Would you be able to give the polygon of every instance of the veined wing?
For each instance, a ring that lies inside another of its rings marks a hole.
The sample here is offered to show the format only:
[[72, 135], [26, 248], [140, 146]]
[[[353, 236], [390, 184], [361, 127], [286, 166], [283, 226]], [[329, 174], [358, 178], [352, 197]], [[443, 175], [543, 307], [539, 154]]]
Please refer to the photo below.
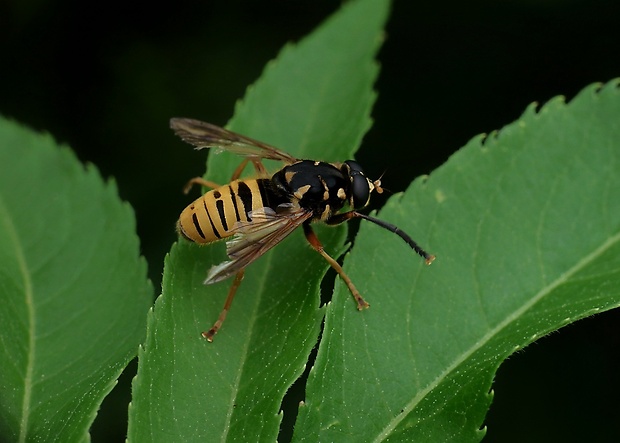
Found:
[[182, 118], [172, 118], [170, 121], [170, 126], [179, 137], [186, 142], [193, 145], [198, 149], [209, 148], [220, 149], [253, 159], [268, 159], [282, 161], [288, 164], [296, 163], [298, 160], [287, 153], [267, 144], [233, 132], [212, 124], [192, 119]]
[[312, 217], [312, 212], [297, 208], [283, 214], [277, 214], [272, 208], [262, 208], [251, 213], [252, 222], [239, 222], [236, 226], [237, 233], [231, 240], [227, 241], [227, 254], [231, 260], [212, 267], [209, 271], [205, 284], [212, 284], [228, 278], [247, 266], [275, 246], [304, 222]]

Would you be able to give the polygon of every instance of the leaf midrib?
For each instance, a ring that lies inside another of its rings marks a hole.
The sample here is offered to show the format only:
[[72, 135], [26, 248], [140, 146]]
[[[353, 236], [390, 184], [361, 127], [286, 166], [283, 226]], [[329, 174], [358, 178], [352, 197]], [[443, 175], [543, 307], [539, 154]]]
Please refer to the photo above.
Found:
[[[310, 116], [306, 119], [306, 123], [302, 128], [300, 140], [298, 146], [299, 152], [304, 152], [308, 146], [313, 127], [317, 126], [315, 123], [318, 117], [322, 102], [328, 89], [328, 85], [332, 83], [330, 75], [324, 75], [321, 79], [319, 91], [319, 96], [310, 112]], [[248, 331], [253, 331], [258, 317], [258, 311], [261, 299], [264, 295], [269, 286], [270, 275], [273, 268], [274, 256], [273, 250], [261, 258], [266, 269], [271, 271], [263, 273], [258, 279], [259, 283], [255, 288], [254, 294], [260, 294], [257, 299], [250, 316], [250, 323], [248, 326]], [[234, 410], [235, 398], [239, 391], [239, 387], [245, 372], [242, 368], [238, 373], [233, 386], [232, 393], [225, 421], [226, 425], [221, 437], [220, 441], [224, 442], [227, 441], [231, 426], [231, 421]], [[245, 343], [242, 352], [243, 357], [239, 366], [244, 369], [249, 355], [250, 338]], [[309, 156], [303, 155], [299, 158], [306, 158]]]
[[620, 242], [620, 232], [615, 235], [611, 236], [597, 248], [593, 250], [590, 254], [586, 255], [573, 266], [548, 285], [542, 288], [539, 292], [511, 314], [484, 335], [470, 348], [459, 356], [442, 372], [430, 383], [423, 389], [419, 391], [403, 409], [402, 413], [392, 419], [388, 423], [372, 442], [376, 443], [381, 442], [388, 438], [393, 431], [415, 408], [426, 396], [441, 384], [443, 380], [447, 378], [449, 374], [453, 372], [476, 352], [482, 348], [504, 329], [517, 320], [526, 312], [546, 296], [562, 284], [570, 280], [570, 278], [583, 269], [606, 251], [613, 245]]
[[[236, 403], [235, 399], [239, 392], [239, 388], [242, 379], [245, 373], [245, 369], [249, 354], [249, 349], [251, 340], [250, 338], [255, 328], [258, 317], [258, 311], [261, 304], [261, 300], [265, 293], [267, 286], [268, 276], [269, 272], [262, 274], [258, 279], [259, 283], [255, 286], [256, 290], [255, 293], [260, 295], [256, 297], [256, 301], [253, 309], [249, 317], [248, 334], [248, 338], [245, 342], [241, 353], [243, 357], [240, 363], [240, 370], [234, 382], [232, 393], [225, 421], [226, 425], [221, 437], [220, 441], [226, 442], [231, 428], [231, 421], [234, 410], [234, 406]], [[273, 252], [262, 257], [266, 263], [267, 269], [271, 269], [271, 263], [273, 260]]]
[[33, 288], [29, 270], [17, 231], [4, 202], [4, 198], [0, 198], [0, 210], [6, 231], [9, 235], [9, 238], [14, 247], [15, 255], [24, 286], [24, 295], [27, 312], [28, 332], [28, 353], [26, 369], [24, 380], [24, 387], [22, 403], [20, 424], [18, 442], [22, 443], [26, 441], [28, 433], [29, 416], [32, 392], [32, 381], [34, 369], [35, 353], [35, 321]]

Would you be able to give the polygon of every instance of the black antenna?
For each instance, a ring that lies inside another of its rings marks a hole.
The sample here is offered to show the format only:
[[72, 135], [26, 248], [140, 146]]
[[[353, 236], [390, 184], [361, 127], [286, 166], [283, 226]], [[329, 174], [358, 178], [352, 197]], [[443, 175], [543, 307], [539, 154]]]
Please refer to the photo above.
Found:
[[402, 238], [417, 254], [424, 258], [427, 265], [431, 264], [435, 258], [435, 256], [430, 254], [425, 251], [406, 233], [396, 226], [379, 219], [366, 215], [356, 212], [354, 212], [355, 217], [359, 217], [374, 223], [396, 234]]

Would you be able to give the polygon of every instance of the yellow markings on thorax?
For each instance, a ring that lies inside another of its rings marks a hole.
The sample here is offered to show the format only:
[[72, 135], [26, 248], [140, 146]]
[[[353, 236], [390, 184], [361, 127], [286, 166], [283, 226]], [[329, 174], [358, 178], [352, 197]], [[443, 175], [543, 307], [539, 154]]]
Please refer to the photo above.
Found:
[[285, 179], [287, 183], [291, 183], [291, 182], [293, 178], [296, 174], [298, 172], [292, 171], [289, 171], [285, 172]]
[[331, 217], [331, 208], [329, 204], [326, 204], [324, 211], [321, 214], [320, 219], [321, 221], [325, 221]]
[[299, 200], [301, 200], [306, 193], [310, 190], [311, 186], [312, 185], [305, 185], [300, 187], [294, 192], [294, 196]]

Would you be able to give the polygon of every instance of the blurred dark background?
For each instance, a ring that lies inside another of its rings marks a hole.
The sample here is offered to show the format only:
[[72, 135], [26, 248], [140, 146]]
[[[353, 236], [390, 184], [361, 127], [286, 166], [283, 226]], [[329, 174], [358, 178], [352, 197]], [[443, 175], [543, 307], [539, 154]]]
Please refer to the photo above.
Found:
[[[187, 178], [203, 173], [205, 157], [178, 143], [167, 126], [171, 116], [193, 117], [223, 125], [232, 116], [234, 104], [285, 42], [299, 40], [339, 6], [339, 2], [323, 0], [203, 1], [180, 1], [158, 4], [144, 1], [0, 0], [0, 114], [46, 132], [72, 147], [82, 161], [95, 163], [105, 177], [115, 177], [121, 197], [130, 202], [136, 211], [139, 234], [155, 285], [159, 284], [164, 256], [175, 238], [174, 222], [188, 201], [180, 192]], [[620, 2], [597, 0], [448, 1], [422, 5], [407, 0], [395, 0], [387, 31], [387, 39], [379, 57], [383, 69], [376, 87], [380, 95], [373, 114], [375, 122], [357, 157], [373, 178], [387, 169], [383, 184], [393, 191], [402, 191], [414, 177], [431, 172], [474, 135], [500, 128], [516, 119], [531, 101], [544, 102], [561, 93], [570, 99], [587, 84], [620, 76]], [[620, 441], [619, 314], [612, 311], [567, 327], [513, 356], [500, 368], [494, 385], [495, 399], [486, 421], [488, 442]], [[93, 441], [123, 441], [131, 370], [104, 404], [93, 430]]]

